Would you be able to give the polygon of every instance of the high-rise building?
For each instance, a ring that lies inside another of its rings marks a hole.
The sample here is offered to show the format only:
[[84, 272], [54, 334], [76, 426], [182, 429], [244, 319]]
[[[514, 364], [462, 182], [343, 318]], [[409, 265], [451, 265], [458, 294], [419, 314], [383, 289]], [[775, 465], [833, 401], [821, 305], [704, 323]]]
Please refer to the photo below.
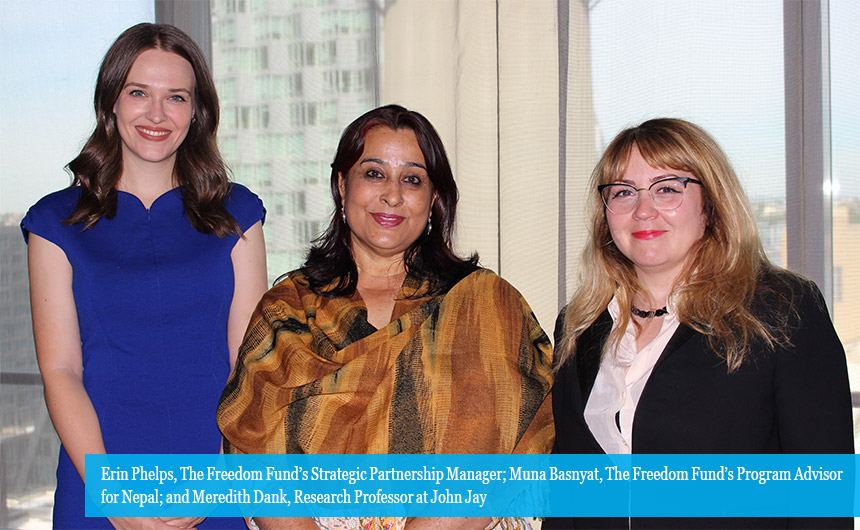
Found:
[[265, 231], [270, 280], [302, 264], [310, 242], [326, 228], [332, 211], [329, 187], [330, 166], [342, 129], [356, 117], [377, 104], [377, 19], [373, 2], [366, 0], [216, 0], [212, 2], [213, 69], [221, 104], [221, 121], [218, 138], [219, 145], [236, 181], [245, 184], [261, 196], [267, 208]]
[[23, 216], [19, 214], [3, 215], [0, 225], [0, 321], [2, 325], [0, 332], [0, 351], [2, 355], [4, 371], [27, 370], [37, 370], [35, 351], [33, 341], [29, 299], [27, 260], [27, 248], [22, 236], [19, 224]]
[[27, 261], [27, 247], [23, 239], [19, 224], [23, 214], [5, 214], [0, 219], [0, 375], [0, 468], [0, 528], [16, 528], [31, 510], [18, 508], [27, 502], [33, 505], [52, 491], [54, 486], [55, 459], [43, 455], [57, 455], [58, 440], [49, 418], [42, 395], [43, 391], [39, 375], [32, 332]]

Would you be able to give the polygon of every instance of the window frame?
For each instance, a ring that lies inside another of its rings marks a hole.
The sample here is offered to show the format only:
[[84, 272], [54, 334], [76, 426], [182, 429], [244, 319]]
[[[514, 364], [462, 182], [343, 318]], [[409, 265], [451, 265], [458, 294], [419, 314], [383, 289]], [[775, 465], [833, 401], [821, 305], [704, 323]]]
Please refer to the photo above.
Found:
[[[785, 121], [787, 265], [791, 269], [809, 277], [820, 287], [832, 316], [833, 307], [832, 218], [831, 184], [829, 102], [829, 0], [783, 0]], [[172, 0], [154, 0], [156, 22], [173, 24], [187, 32], [201, 46], [208, 61], [212, 59], [212, 45], [210, 0], [183, 2]], [[567, 263], [564, 252], [559, 254], [558, 270], [559, 310], [566, 303], [568, 295], [565, 291]], [[570, 19], [566, 2], [559, 1], [559, 35], [568, 35]], [[565, 175], [563, 169], [559, 173], [559, 219], [565, 219]], [[567, 58], [567, 50], [559, 39], [560, 61]], [[559, 223], [559, 244], [564, 246], [565, 228]], [[560, 99], [568, 87], [559, 83]]]

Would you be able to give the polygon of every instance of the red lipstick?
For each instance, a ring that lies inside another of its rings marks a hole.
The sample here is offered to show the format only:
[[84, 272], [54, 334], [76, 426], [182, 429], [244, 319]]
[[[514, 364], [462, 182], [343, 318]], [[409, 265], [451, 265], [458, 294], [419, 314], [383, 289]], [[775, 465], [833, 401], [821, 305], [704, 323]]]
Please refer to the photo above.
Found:
[[135, 128], [138, 133], [146, 140], [158, 142], [166, 140], [172, 132], [168, 129], [157, 127], [136, 126]]
[[660, 236], [666, 232], [665, 230], [643, 230], [641, 231], [633, 232], [632, 235], [635, 238], [641, 240], [650, 240], [656, 238]]

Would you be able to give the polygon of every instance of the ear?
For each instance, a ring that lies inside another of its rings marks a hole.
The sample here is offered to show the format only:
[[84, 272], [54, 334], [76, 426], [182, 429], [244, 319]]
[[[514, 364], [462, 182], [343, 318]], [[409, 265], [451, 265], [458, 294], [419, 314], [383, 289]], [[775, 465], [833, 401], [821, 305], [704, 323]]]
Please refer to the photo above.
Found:
[[438, 192], [434, 190], [430, 205], [430, 210], [432, 214], [433, 205], [434, 207], [435, 203], [435, 202], [438, 197]]
[[345, 201], [346, 178], [342, 172], [338, 172], [338, 189], [340, 194], [342, 206]]

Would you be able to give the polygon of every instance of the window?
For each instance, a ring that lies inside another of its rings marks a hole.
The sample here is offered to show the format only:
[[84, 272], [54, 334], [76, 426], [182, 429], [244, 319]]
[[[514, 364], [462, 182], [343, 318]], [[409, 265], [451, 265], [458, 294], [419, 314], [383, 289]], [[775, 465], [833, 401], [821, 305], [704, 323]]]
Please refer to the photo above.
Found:
[[[857, 22], [860, 18], [860, 4], [845, 0], [830, 0], [829, 5], [829, 73], [830, 175], [831, 179], [833, 296], [831, 307], [837, 332], [845, 346], [853, 390], [860, 391], [860, 311], [860, 262], [856, 259], [860, 251], [860, 173], [857, 169], [860, 165], [860, 97], [856, 88], [860, 82], [860, 63], [856, 51], [860, 45], [860, 37], [857, 32]], [[855, 408], [855, 433], [860, 423], [860, 409]]]
[[251, 11], [255, 13], [262, 12], [266, 12], [269, 8], [269, 4], [268, 0], [249, 0], [251, 7]]
[[285, 215], [286, 211], [285, 204], [285, 194], [281, 193], [275, 193], [270, 196], [270, 207], [274, 215], [281, 216]]
[[287, 135], [287, 152], [293, 157], [300, 157], [305, 155], [305, 134], [300, 132]]
[[320, 33], [323, 35], [329, 35], [337, 32], [338, 16], [337, 10], [329, 10], [321, 13], [320, 20]]
[[[569, 11], [560, 19], [558, 2], [399, 3], [383, 10], [352, 0], [291, 0], [253, 13], [268, 46], [266, 66], [255, 72], [254, 98], [268, 103], [268, 132], [282, 135], [285, 155], [275, 158], [274, 140], [238, 157], [259, 157], [272, 165], [271, 187], [287, 191], [283, 218], [299, 211], [324, 227], [332, 211], [325, 189], [332, 155], [344, 125], [378, 102], [399, 101], [426, 114], [439, 130], [451, 157], [461, 194], [457, 247], [463, 252], [479, 249], [484, 264], [497, 270], [522, 291], [547, 330], [574, 287], [582, 238], [581, 206], [587, 177], [603, 147], [620, 129], [658, 115], [678, 116], [701, 124], [715, 136], [729, 154], [750, 197], [767, 254], [777, 264], [788, 265], [792, 260], [791, 241], [799, 237], [786, 228], [795, 210], [784, 191], [794, 185], [787, 162], [786, 75], [783, 9], [789, 3], [704, 0], [697, 2], [662, 0], [645, 5], [614, 0], [565, 3]], [[856, 227], [860, 225], [860, 195], [851, 168], [858, 166], [857, 78], [856, 39], [848, 28], [857, 17], [854, 1], [830, 0], [829, 25], [824, 29], [830, 48], [832, 164], [832, 248], [826, 251], [833, 268], [828, 274], [833, 294], [840, 284], [840, 298], [832, 297], [835, 323], [851, 351], [860, 316], [851, 312], [860, 280], [843, 261], [852, 255]], [[285, 224], [267, 230], [275, 264], [298, 264], [313, 229]], [[230, 63], [229, 46], [214, 42], [213, 55], [219, 76], [227, 73], [216, 65]], [[569, 30], [565, 41], [558, 31], [563, 22]], [[245, 86], [246, 72], [239, 72], [238, 88]], [[243, 101], [238, 104], [256, 108], [261, 101]], [[567, 71], [559, 72], [559, 58], [566, 59]], [[238, 34], [236, 43], [255, 38]], [[273, 278], [285, 270], [269, 270]]]
[[222, 157], [226, 160], [231, 160], [237, 158], [238, 154], [238, 149], [237, 138], [234, 136], [228, 136], [224, 134], [220, 134], [217, 141]]
[[336, 52], [336, 41], [324, 41], [316, 45], [318, 61], [320, 65], [330, 65], [335, 62]]
[[255, 171], [255, 186], [266, 188], [272, 186], [271, 164], [265, 163], [254, 165]]
[[254, 36], [255, 40], [280, 40], [293, 39], [301, 36], [301, 19], [299, 14], [285, 16], [276, 16], [272, 15], [260, 16], [254, 19]]
[[316, 125], [318, 121], [319, 108], [320, 104], [316, 102], [305, 102], [299, 103], [291, 104], [289, 108], [289, 122], [292, 127], [301, 127], [311, 125]]
[[221, 110], [220, 130], [225, 132], [237, 129], [238, 125], [238, 109], [235, 107], [226, 107]]
[[237, 99], [236, 78], [225, 78], [217, 81], [216, 87], [221, 105], [222, 104], [230, 102], [235, 102]]
[[223, 51], [223, 65], [227, 73], [240, 72], [251, 72], [267, 68], [268, 64], [268, 48], [264, 46], [249, 48], [228, 48]]
[[293, 221], [293, 231], [295, 243], [302, 244], [307, 241], [311, 241], [317, 237], [322, 233], [323, 225], [320, 221], [300, 220]]
[[[484, 264], [499, 271], [523, 292], [547, 330], [570, 292], [576, 273], [582, 220], [578, 215], [584, 184], [598, 153], [619, 129], [659, 113], [696, 120], [710, 130], [729, 153], [749, 193], [767, 253], [776, 263], [789, 263], [788, 215], [785, 141], [784, 2], [698, 1], [660, 0], [641, 4], [609, 0], [568, 3], [569, 40], [560, 48], [558, 2], [396, 2], [383, 9], [364, 0], [211, 0], [213, 71], [223, 106], [218, 143], [238, 182], [245, 182], [272, 207], [265, 229], [270, 280], [301, 264], [311, 239], [324, 228], [333, 211], [328, 194], [329, 166], [343, 126], [378, 102], [399, 101], [426, 114], [439, 131], [449, 152], [461, 192], [457, 246], [462, 252], [479, 249]], [[154, 19], [153, 2], [91, 0], [86, 11], [58, 9], [59, 2], [0, 2], [4, 67], [21, 75], [33, 65], [63, 81], [62, 120], [56, 120], [55, 83], [28, 84], [22, 96], [20, 84], [1, 84], [3, 123], [0, 159], [0, 213], [10, 248], [2, 247], [0, 273], [19, 287], [0, 291], [3, 329], [23, 330], [24, 335], [5, 335], [0, 344], [1, 370], [36, 370], [26, 313], [22, 244], [17, 224], [27, 207], [47, 192], [66, 186], [69, 178], [61, 169], [80, 148], [79, 140], [88, 133], [94, 72], [105, 48], [121, 30], [139, 21]], [[834, 321], [850, 359], [852, 374], [860, 372], [860, 277], [856, 257], [860, 244], [860, 151], [860, 67], [856, 27], [860, 2], [830, 0], [824, 31], [829, 60], [829, 201], [832, 247], [828, 247]], [[57, 443], [37, 388], [0, 387], [0, 425], [24, 436], [13, 443], [4, 440], [4, 455], [24, 444], [38, 453], [39, 465], [22, 465], [5, 471], [24, 481], [0, 485], [10, 499], [21, 493], [15, 488], [51, 488]], [[52, 31], [6, 32], [9, 19]], [[546, 214], [538, 226], [524, 221], [523, 211]], [[567, 56], [568, 76], [558, 75], [559, 54]], [[35, 98], [45, 103], [34, 107], [9, 103]], [[44, 150], [45, 130], [53, 131], [52, 150]], [[559, 109], [560, 93], [565, 95], [567, 108]], [[0, 527], [17, 527], [13, 519]]]
[[281, 99], [287, 97], [286, 80], [285, 76], [279, 75], [264, 75], [255, 77], [255, 95], [257, 99]]
[[[844, 0], [826, 1], [821, 25], [808, 16], [797, 30], [783, 22], [800, 5], [806, 13], [818, 8], [819, 2], [661, 1], [640, 4], [611, 0], [577, 3], [498, 3], [490, 8], [413, 9], [408, 16], [390, 9], [383, 20], [381, 65], [384, 101], [407, 101], [424, 112], [438, 128], [452, 158], [461, 193], [458, 243], [463, 250], [480, 249], [483, 262], [498, 270], [522, 292], [547, 330], [571, 293], [577, 270], [583, 221], [580, 215], [586, 179], [602, 149], [619, 130], [656, 116], [676, 116], [697, 122], [710, 131], [727, 151], [750, 198], [769, 258], [779, 264], [795, 267], [799, 255], [812, 256], [816, 281], [828, 297], [837, 329], [848, 352], [850, 373], [860, 373], [860, 270], [856, 266], [858, 224], [851, 224], [852, 205], [860, 200], [860, 180], [857, 175], [860, 120], [857, 3]], [[806, 146], [824, 145], [822, 168], [806, 167], [800, 172], [793, 161], [798, 138]], [[821, 44], [820, 68], [784, 58], [800, 42]], [[790, 224], [816, 204], [815, 222], [804, 223], [803, 230], [788, 230]], [[812, 117], [816, 94], [810, 87], [817, 83], [824, 88], [824, 110]], [[787, 191], [804, 187], [804, 202], [789, 199]], [[803, 121], [785, 108], [804, 108]], [[428, 41], [453, 45], [420, 46]], [[563, 4], [569, 10], [562, 16], [557, 7]], [[421, 24], [403, 24], [407, 20], [423, 20]], [[558, 33], [567, 21], [567, 35]], [[813, 121], [825, 132], [817, 134]], [[840, 284], [840, 302], [834, 293]]]
[[320, 123], [326, 125], [337, 125], [337, 105], [335, 101], [327, 101], [320, 104]]
[[291, 192], [289, 195], [289, 207], [290, 211], [296, 214], [305, 214], [307, 210], [306, 203], [306, 195], [305, 191], [301, 190], [302, 191]]
[[0, 528], [50, 528], [59, 442], [47, 412], [35, 354], [30, 315], [26, 248], [18, 225], [28, 208], [45, 194], [69, 186], [70, 178], [62, 168], [78, 153], [93, 124], [92, 98], [98, 66], [107, 48], [122, 31], [137, 22], [154, 20], [153, 1], [123, 1], [95, 0], [71, 5], [67, 2], [46, 0], [39, 2], [0, 2], [0, 61], [7, 73], [0, 82], [0, 255], [0, 441], [0, 503]]
[[255, 155], [257, 159], [280, 158], [287, 155], [287, 136], [282, 133], [276, 133], [274, 134], [258, 134], [256, 137], [256, 148]]
[[366, 62], [370, 60], [371, 56], [371, 44], [367, 40], [363, 39], [355, 40], [355, 44], [357, 52], [356, 56], [359, 62]]
[[233, 43], [235, 40], [235, 20], [226, 20], [216, 23], [214, 26], [214, 38], [221, 43]]
[[321, 15], [321, 25], [320, 32], [322, 35], [335, 34], [345, 34], [356, 33], [361, 34], [365, 33], [371, 29], [371, 19], [372, 15], [366, 8], [360, 9], [343, 9], [324, 11]]

